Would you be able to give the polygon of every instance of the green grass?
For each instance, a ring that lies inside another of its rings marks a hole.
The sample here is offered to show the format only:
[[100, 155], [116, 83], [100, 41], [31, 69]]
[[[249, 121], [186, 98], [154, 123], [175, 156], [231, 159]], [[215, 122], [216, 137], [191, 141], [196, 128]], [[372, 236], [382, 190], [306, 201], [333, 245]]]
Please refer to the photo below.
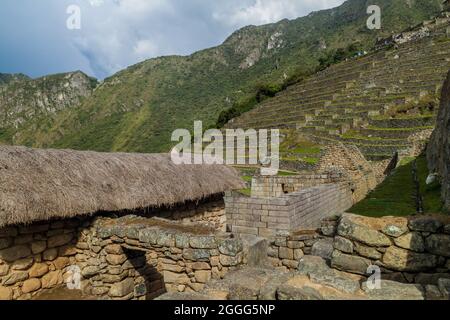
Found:
[[[389, 216], [406, 216], [416, 214], [416, 209], [414, 197], [414, 185], [412, 177], [412, 169], [413, 159], [409, 158], [404, 161], [394, 172], [391, 176], [390, 176], [364, 199], [349, 210], [349, 212], [366, 216], [376, 217]], [[424, 208], [426, 213], [442, 213], [442, 205], [439, 185], [435, 184], [427, 186], [425, 182], [428, 175], [427, 163], [425, 157], [422, 156], [417, 159], [418, 172], [421, 186], [420, 187], [424, 202]]]

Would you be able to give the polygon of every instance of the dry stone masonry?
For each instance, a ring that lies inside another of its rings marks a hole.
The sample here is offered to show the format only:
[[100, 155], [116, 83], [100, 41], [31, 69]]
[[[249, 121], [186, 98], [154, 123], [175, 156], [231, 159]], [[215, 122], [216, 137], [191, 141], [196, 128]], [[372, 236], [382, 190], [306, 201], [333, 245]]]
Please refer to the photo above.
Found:
[[215, 234], [214, 230], [171, 223], [160, 219], [148, 219], [128, 216], [117, 220], [103, 219], [95, 222], [92, 229], [79, 240], [78, 247], [83, 248], [85, 252], [76, 256], [77, 262], [82, 269], [83, 276], [86, 280], [84, 284], [87, 293], [109, 299], [152, 299], [166, 292], [193, 292], [201, 290], [210, 279], [219, 279], [230, 270], [244, 262], [243, 244], [240, 239], [230, 238], [229, 234]]
[[25, 226], [17, 226], [0, 228], [0, 300], [19, 299], [29, 299], [41, 290], [53, 288], [62, 284], [67, 276], [68, 266], [76, 264], [75, 256], [77, 252], [75, 245], [79, 231], [86, 226], [85, 221], [78, 219], [36, 224]]

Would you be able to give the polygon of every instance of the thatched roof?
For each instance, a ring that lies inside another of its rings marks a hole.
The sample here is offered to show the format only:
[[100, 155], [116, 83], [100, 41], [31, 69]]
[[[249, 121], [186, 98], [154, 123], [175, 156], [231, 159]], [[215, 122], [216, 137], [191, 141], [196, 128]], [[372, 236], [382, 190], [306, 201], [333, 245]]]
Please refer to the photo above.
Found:
[[65, 218], [105, 211], [109, 212], [141, 208], [167, 206], [200, 199], [226, 191], [243, 187], [243, 183], [234, 168], [216, 165], [175, 165], [167, 154], [136, 154], [85, 152], [66, 150], [43, 150], [20, 147], [0, 146], [0, 226], [59, 218]]

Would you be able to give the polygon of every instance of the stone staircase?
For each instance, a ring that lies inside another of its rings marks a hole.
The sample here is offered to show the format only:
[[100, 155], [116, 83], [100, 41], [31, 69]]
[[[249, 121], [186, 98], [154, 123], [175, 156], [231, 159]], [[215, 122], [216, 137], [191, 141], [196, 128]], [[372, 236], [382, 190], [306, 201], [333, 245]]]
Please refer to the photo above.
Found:
[[369, 160], [379, 160], [391, 157], [394, 152], [404, 150], [408, 143], [407, 139], [410, 135], [434, 127], [436, 118], [436, 109], [424, 114], [401, 116], [392, 119], [388, 112], [405, 106], [419, 104], [423, 98], [437, 99], [450, 65], [450, 40], [448, 31], [450, 27], [450, 19], [442, 19], [431, 22], [427, 25], [431, 32], [429, 36], [418, 40], [407, 42], [399, 46], [383, 49], [362, 57], [334, 65], [296, 85], [290, 87], [273, 98], [265, 101], [254, 109], [229, 122], [225, 128], [251, 128], [258, 129], [265, 128], [294, 129], [313, 138], [317, 143], [334, 143], [338, 141], [357, 145]]

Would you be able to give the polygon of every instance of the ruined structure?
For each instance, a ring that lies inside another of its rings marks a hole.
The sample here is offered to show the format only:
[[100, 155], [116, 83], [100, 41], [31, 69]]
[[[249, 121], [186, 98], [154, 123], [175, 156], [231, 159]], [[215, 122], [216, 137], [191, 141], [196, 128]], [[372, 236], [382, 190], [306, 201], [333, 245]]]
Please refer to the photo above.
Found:
[[[244, 260], [242, 243], [220, 233], [220, 225], [224, 223], [224, 204], [220, 194], [244, 186], [234, 169], [222, 166], [178, 166], [173, 164], [168, 155], [116, 154], [62, 150], [38, 150], [19, 147], [1, 147], [0, 153], [0, 299], [30, 299], [44, 290], [54, 288], [72, 280], [79, 273], [83, 292], [104, 298], [125, 299], [151, 298], [166, 291], [199, 290], [203, 283], [213, 276], [222, 276], [230, 266], [239, 265]], [[168, 219], [150, 218], [162, 216]]]
[[[266, 100], [252, 110], [234, 119], [227, 124], [227, 128], [284, 128], [294, 130], [321, 143], [335, 144], [341, 142], [347, 145], [356, 145], [368, 161], [376, 161], [390, 159], [395, 152], [409, 156], [410, 143], [408, 139], [411, 135], [426, 130], [433, 129], [436, 119], [437, 106], [432, 103], [439, 97], [440, 89], [450, 67], [450, 43], [448, 39], [450, 32], [450, 13], [445, 13], [422, 26], [395, 36], [399, 43], [389, 42], [380, 50], [376, 50], [364, 56], [333, 65], [278, 94], [275, 98]], [[418, 106], [425, 106], [423, 112], [417, 112]]]

